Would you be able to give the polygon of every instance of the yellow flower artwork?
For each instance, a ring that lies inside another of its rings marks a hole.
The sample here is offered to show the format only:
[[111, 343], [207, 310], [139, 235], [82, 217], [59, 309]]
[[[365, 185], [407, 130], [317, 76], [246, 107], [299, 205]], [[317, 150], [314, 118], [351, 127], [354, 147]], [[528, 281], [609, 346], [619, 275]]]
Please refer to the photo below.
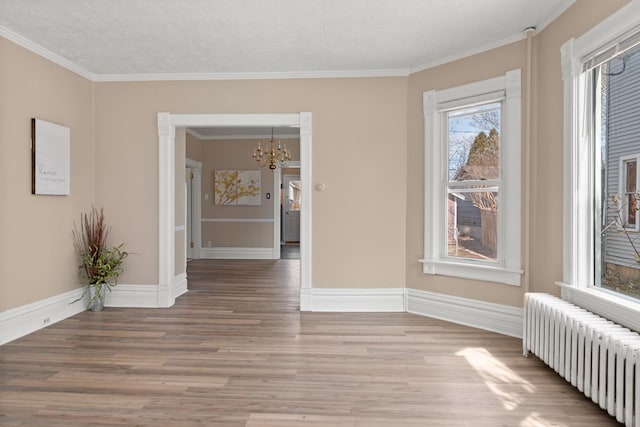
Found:
[[214, 173], [214, 205], [261, 205], [261, 170], [216, 170]]

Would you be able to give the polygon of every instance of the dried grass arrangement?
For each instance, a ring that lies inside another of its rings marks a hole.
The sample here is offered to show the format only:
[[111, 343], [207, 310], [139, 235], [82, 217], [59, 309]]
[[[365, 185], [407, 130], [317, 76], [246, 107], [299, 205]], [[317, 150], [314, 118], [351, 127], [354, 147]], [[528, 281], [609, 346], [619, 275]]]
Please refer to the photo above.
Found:
[[117, 279], [123, 271], [123, 264], [128, 255], [123, 249], [123, 244], [111, 248], [107, 248], [107, 239], [110, 229], [106, 224], [104, 216], [103, 209], [98, 210], [92, 206], [91, 213], [81, 213], [80, 228], [74, 222], [73, 241], [75, 251], [79, 255], [81, 263], [79, 267], [81, 274], [86, 284], [85, 290], [80, 298], [74, 302], [82, 299], [89, 292], [89, 309], [93, 311], [99, 311], [103, 309], [104, 305], [105, 292], [117, 284]]

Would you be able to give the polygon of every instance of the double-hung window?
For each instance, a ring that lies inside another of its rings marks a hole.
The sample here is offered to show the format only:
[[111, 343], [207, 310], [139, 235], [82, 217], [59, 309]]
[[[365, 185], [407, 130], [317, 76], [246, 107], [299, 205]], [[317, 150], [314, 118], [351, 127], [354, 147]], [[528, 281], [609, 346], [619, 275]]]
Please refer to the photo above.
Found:
[[513, 70], [503, 76], [445, 90], [425, 92], [423, 97], [425, 124], [425, 257], [423, 261], [423, 271], [428, 274], [438, 274], [518, 285], [521, 277], [520, 240], [520, 173], [521, 107], [520, 70]]
[[637, 18], [640, 14], [640, 3], [632, 2], [577, 39], [572, 39], [562, 46], [562, 55], [564, 90], [564, 157], [565, 161], [564, 198], [564, 298], [633, 329], [640, 330], [640, 205], [640, 183], [638, 171], [640, 156], [640, 23]]

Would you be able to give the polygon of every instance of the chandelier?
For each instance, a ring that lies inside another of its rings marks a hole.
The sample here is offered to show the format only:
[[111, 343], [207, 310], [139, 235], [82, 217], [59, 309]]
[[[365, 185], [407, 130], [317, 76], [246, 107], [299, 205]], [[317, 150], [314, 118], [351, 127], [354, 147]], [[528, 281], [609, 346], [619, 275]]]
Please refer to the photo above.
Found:
[[282, 144], [278, 140], [276, 148], [274, 137], [274, 128], [272, 128], [272, 137], [268, 148], [262, 149], [260, 141], [258, 142], [258, 146], [253, 152], [253, 158], [260, 167], [263, 167], [268, 164], [270, 169], [274, 170], [278, 167], [283, 167], [287, 165], [287, 161], [291, 160], [291, 156], [289, 151], [284, 144]]

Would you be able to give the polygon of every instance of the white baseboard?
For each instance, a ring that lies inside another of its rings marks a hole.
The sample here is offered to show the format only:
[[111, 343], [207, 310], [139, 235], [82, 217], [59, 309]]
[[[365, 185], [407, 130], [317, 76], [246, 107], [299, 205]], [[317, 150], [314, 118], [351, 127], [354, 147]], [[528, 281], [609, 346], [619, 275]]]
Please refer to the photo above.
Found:
[[200, 258], [203, 259], [278, 259], [279, 257], [275, 250], [272, 248], [250, 248], [228, 247], [204, 247], [200, 249]]
[[[522, 334], [522, 309], [514, 307], [412, 289], [398, 288], [365, 289], [313, 288], [300, 290], [301, 311], [334, 312], [406, 312], [427, 316], [520, 338]], [[70, 304], [82, 295], [83, 287], [60, 295], [0, 313], [0, 345], [6, 343], [86, 310], [86, 300]], [[109, 307], [154, 308], [158, 307], [158, 285], [141, 285], [119, 284], [106, 294], [105, 305]], [[175, 277], [171, 287], [175, 297], [187, 292], [187, 277], [185, 273]]]
[[187, 277], [187, 273], [182, 273], [174, 277], [172, 285], [172, 293], [174, 299], [183, 294], [189, 291], [187, 286], [188, 282]]
[[407, 288], [407, 312], [436, 318], [498, 333], [518, 338], [522, 338], [522, 308], [515, 307], [441, 294]]
[[312, 302], [311, 289], [309, 288], [301, 288], [300, 291], [300, 311], [305, 311], [307, 312], [312, 311]]
[[[312, 311], [339, 312], [401, 312], [405, 311], [404, 302], [405, 288], [395, 288], [367, 289], [351, 288], [347, 289], [335, 288], [312, 288], [310, 291], [310, 302], [305, 301], [305, 305]], [[301, 295], [308, 299], [308, 295]]]
[[158, 308], [158, 285], [144, 285], [122, 284], [118, 284], [109, 291], [106, 292], [105, 301], [105, 306], [108, 307], [146, 308]]
[[79, 288], [62, 294], [2, 312], [0, 314], [0, 345], [14, 340], [86, 310], [87, 304], [86, 298], [71, 304], [83, 295], [84, 288]]

